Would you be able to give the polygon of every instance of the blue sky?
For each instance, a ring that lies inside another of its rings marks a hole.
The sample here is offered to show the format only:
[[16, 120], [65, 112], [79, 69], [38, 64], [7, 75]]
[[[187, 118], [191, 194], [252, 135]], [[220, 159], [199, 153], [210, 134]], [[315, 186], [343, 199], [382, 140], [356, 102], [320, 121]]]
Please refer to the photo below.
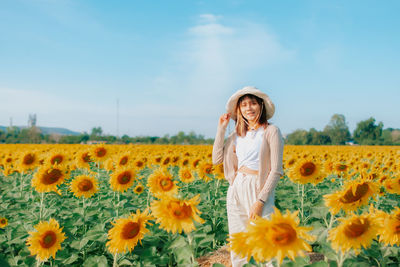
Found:
[[214, 137], [219, 115], [224, 112], [227, 99], [237, 90], [247, 85], [254, 85], [268, 94], [276, 105], [276, 112], [271, 122], [277, 125], [285, 135], [299, 128], [322, 130], [336, 112], [344, 115], [352, 131], [358, 122], [372, 117], [384, 123], [384, 127], [400, 128], [400, 36], [399, 1], [177, 1], [1, 0], [0, 5], [0, 125], [8, 125], [12, 116], [14, 125], [26, 125], [29, 113], [37, 113], [38, 126], [63, 127], [77, 131], [89, 131], [92, 127], [101, 126], [105, 133], [117, 135], [117, 98], [119, 102], [119, 135], [127, 134], [131, 136], [175, 134], [181, 130], [187, 132], [192, 130], [207, 137]]

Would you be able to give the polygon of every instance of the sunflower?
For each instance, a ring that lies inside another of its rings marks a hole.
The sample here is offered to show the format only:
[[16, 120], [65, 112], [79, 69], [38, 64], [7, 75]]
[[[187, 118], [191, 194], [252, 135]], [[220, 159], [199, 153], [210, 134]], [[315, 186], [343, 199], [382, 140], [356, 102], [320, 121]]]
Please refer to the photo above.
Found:
[[215, 165], [214, 168], [214, 172], [215, 178], [219, 180], [223, 180], [225, 178], [224, 173], [224, 167], [222, 162], [221, 164]]
[[142, 169], [144, 168], [146, 163], [145, 159], [141, 158], [138, 158], [133, 161], [133, 166], [138, 170]]
[[3, 217], [0, 217], [0, 228], [4, 228], [8, 225], [8, 221], [7, 218]]
[[110, 182], [112, 190], [117, 191], [124, 192], [133, 185], [133, 184], [136, 179], [136, 173], [134, 170], [124, 167], [125, 168], [120, 168], [115, 171], [111, 176], [110, 178]]
[[97, 180], [93, 177], [85, 175], [81, 175], [76, 177], [72, 181], [70, 185], [70, 189], [76, 197], [80, 198], [81, 197], [89, 198], [93, 196], [98, 190], [98, 184]]
[[229, 240], [230, 242], [230, 248], [236, 253], [248, 259], [252, 256], [257, 262], [266, 262], [276, 257], [280, 264], [282, 262], [283, 258], [287, 256], [293, 260], [298, 255], [305, 256], [303, 251], [311, 251], [311, 246], [304, 240], [313, 241], [315, 237], [305, 233], [312, 228], [299, 226], [299, 220], [297, 216], [298, 212], [291, 213], [288, 211], [283, 215], [278, 209], [274, 208], [274, 212], [271, 216], [270, 220], [260, 217], [259, 217], [247, 225], [245, 234], [241, 232], [233, 234]]
[[399, 177], [387, 179], [384, 182], [384, 186], [387, 192], [394, 194], [400, 194], [400, 175]]
[[35, 255], [38, 261], [44, 261], [51, 257], [55, 258], [55, 254], [61, 247], [61, 243], [66, 239], [65, 235], [56, 220], [50, 218], [49, 222], [43, 221], [35, 226], [36, 232], [29, 232], [30, 236], [28, 238], [26, 242], [30, 251], [32, 256]]
[[90, 155], [90, 152], [86, 150], [84, 150], [80, 152], [79, 151], [75, 158], [75, 161], [78, 167], [81, 168], [90, 168], [90, 162], [92, 162], [93, 161]]
[[67, 157], [61, 152], [57, 150], [57, 151], [54, 152], [47, 158], [47, 162], [51, 164], [51, 165], [66, 166], [66, 165], [68, 161]]
[[190, 165], [190, 158], [183, 158], [180, 163], [180, 165], [179, 163], [180, 168], [187, 167]]
[[21, 154], [19, 160], [19, 172], [28, 171], [26, 170], [31, 170], [37, 167], [39, 163], [39, 159], [37, 153], [32, 151], [33, 152], [26, 152]]
[[178, 188], [180, 188], [176, 185], [177, 181], [173, 181], [173, 177], [170, 172], [163, 168], [160, 168], [156, 170], [148, 177], [148, 182], [147, 186], [148, 186], [150, 191], [153, 195], [157, 197], [161, 197], [165, 195], [170, 195], [170, 196], [174, 195], [178, 193]]
[[133, 192], [139, 195], [142, 193], [143, 193], [144, 189], [144, 187], [140, 182], [134, 189], [133, 191], [135, 191]]
[[285, 159], [284, 165], [285, 169], [287, 168], [291, 168], [296, 162], [296, 158], [297, 160], [296, 156], [293, 155], [291, 156], [286, 160]]
[[395, 245], [399, 246], [400, 244], [400, 208], [396, 206], [396, 209], [389, 214], [384, 213], [380, 213], [383, 215], [382, 218], [382, 222], [381, 226], [379, 230], [379, 236], [380, 234], [379, 242], [380, 242], [384, 243], [387, 247], [389, 245], [393, 246]]
[[142, 214], [139, 209], [136, 213], [131, 213], [128, 218], [121, 218], [112, 223], [113, 227], [109, 230], [108, 235], [109, 240], [106, 244], [109, 250], [112, 254], [121, 253], [131, 252], [137, 244], [138, 242], [142, 240], [144, 236], [149, 230], [146, 228], [147, 224], [151, 224], [148, 221], [153, 218], [148, 213], [147, 208]]
[[201, 159], [199, 158], [195, 158], [191, 163], [191, 164], [193, 168], [197, 168], [199, 164], [201, 161]]
[[117, 161], [117, 166], [120, 167], [128, 166], [132, 158], [130, 154], [128, 153], [121, 155], [118, 156], [116, 163]]
[[185, 183], [190, 183], [194, 181], [195, 180], [194, 176], [190, 168], [184, 167], [186, 168], [181, 168], [179, 171], [179, 176], [181, 181]]
[[213, 175], [214, 169], [214, 165], [210, 162], [200, 162], [197, 167], [198, 173], [200, 178], [203, 180], [207, 182], [212, 180], [210, 177], [210, 175]]
[[348, 175], [350, 171], [350, 167], [349, 166], [346, 162], [342, 161], [338, 162], [334, 162], [332, 166], [333, 172], [339, 177], [341, 177], [346, 178]]
[[373, 214], [367, 213], [359, 215], [352, 214], [345, 218], [341, 218], [337, 219], [341, 222], [336, 228], [331, 229], [329, 232], [328, 239], [331, 243], [333, 249], [337, 251], [341, 250], [343, 254], [351, 249], [354, 249], [355, 254], [358, 255], [360, 251], [361, 247], [367, 248], [371, 243], [372, 241], [377, 235], [379, 227], [378, 220], [374, 218]]
[[161, 165], [165, 167], [168, 167], [171, 163], [171, 157], [169, 156], [164, 157], [161, 161]]
[[358, 210], [357, 209], [362, 206], [368, 204], [369, 198], [372, 197], [374, 198], [375, 194], [379, 192], [379, 187], [376, 182], [370, 180], [364, 179], [357, 179], [359, 180], [349, 181], [344, 185], [342, 190], [331, 194], [324, 195], [325, 205], [330, 208], [330, 212], [333, 214], [337, 214], [342, 208], [346, 212]]
[[177, 232], [181, 233], [183, 229], [184, 233], [188, 233], [195, 229], [194, 221], [200, 223], [204, 223], [204, 220], [198, 215], [202, 213], [196, 207], [200, 202], [200, 195], [196, 195], [196, 196], [189, 200], [181, 200], [174, 197], [166, 196], [160, 200], [155, 200], [151, 203], [151, 207], [152, 213], [156, 218], [156, 223], [160, 223], [160, 228], [161, 228], [169, 232], [175, 233]]
[[57, 166], [58, 165], [53, 166], [49, 164], [47, 164], [39, 168], [39, 170], [35, 173], [31, 183], [35, 190], [40, 193], [53, 191], [56, 192], [58, 191], [57, 186], [65, 182], [67, 172], [63, 169]]
[[92, 149], [91, 154], [92, 155], [95, 162], [101, 162], [105, 161], [108, 157], [109, 156], [109, 152], [105, 145], [97, 145]]
[[321, 165], [318, 161], [305, 158], [307, 159], [299, 159], [292, 168], [289, 172], [288, 175], [293, 182], [303, 184], [311, 183], [313, 184], [317, 184], [322, 181], [324, 177], [323, 176]]

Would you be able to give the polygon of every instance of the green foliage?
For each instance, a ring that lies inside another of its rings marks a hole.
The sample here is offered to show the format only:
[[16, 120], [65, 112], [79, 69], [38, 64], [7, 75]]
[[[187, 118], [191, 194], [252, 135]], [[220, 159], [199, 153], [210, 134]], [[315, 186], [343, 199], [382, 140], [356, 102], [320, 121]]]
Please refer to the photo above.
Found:
[[340, 114], [334, 114], [331, 118], [330, 122], [328, 124], [324, 129], [324, 133], [326, 133], [329, 137], [332, 145], [343, 145], [348, 141], [350, 141], [351, 135], [345, 119], [344, 115]]
[[381, 121], [377, 126], [375, 123], [375, 119], [371, 117], [372, 118], [359, 122], [356, 127], [353, 134], [353, 138], [356, 143], [362, 145], [378, 145], [382, 144], [382, 137], [383, 124]]

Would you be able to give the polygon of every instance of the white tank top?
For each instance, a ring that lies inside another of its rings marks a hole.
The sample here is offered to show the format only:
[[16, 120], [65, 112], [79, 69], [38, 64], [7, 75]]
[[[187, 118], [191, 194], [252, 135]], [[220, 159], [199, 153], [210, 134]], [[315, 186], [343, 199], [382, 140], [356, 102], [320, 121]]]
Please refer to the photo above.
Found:
[[245, 166], [253, 170], [259, 170], [259, 157], [264, 131], [264, 127], [261, 126], [256, 130], [247, 131], [246, 136], [244, 137], [237, 136], [235, 140], [236, 153], [238, 160], [238, 169], [243, 166]]

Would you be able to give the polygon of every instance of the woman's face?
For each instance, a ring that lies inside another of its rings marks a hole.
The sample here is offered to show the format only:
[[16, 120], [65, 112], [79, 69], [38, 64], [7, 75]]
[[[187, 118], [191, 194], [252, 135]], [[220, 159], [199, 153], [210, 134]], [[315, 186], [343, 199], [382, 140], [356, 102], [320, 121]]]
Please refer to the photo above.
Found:
[[252, 98], [246, 96], [240, 103], [239, 106], [241, 112], [244, 118], [248, 120], [247, 121], [255, 123], [258, 120], [260, 111], [261, 111], [261, 107], [258, 103], [256, 99], [252, 99]]

